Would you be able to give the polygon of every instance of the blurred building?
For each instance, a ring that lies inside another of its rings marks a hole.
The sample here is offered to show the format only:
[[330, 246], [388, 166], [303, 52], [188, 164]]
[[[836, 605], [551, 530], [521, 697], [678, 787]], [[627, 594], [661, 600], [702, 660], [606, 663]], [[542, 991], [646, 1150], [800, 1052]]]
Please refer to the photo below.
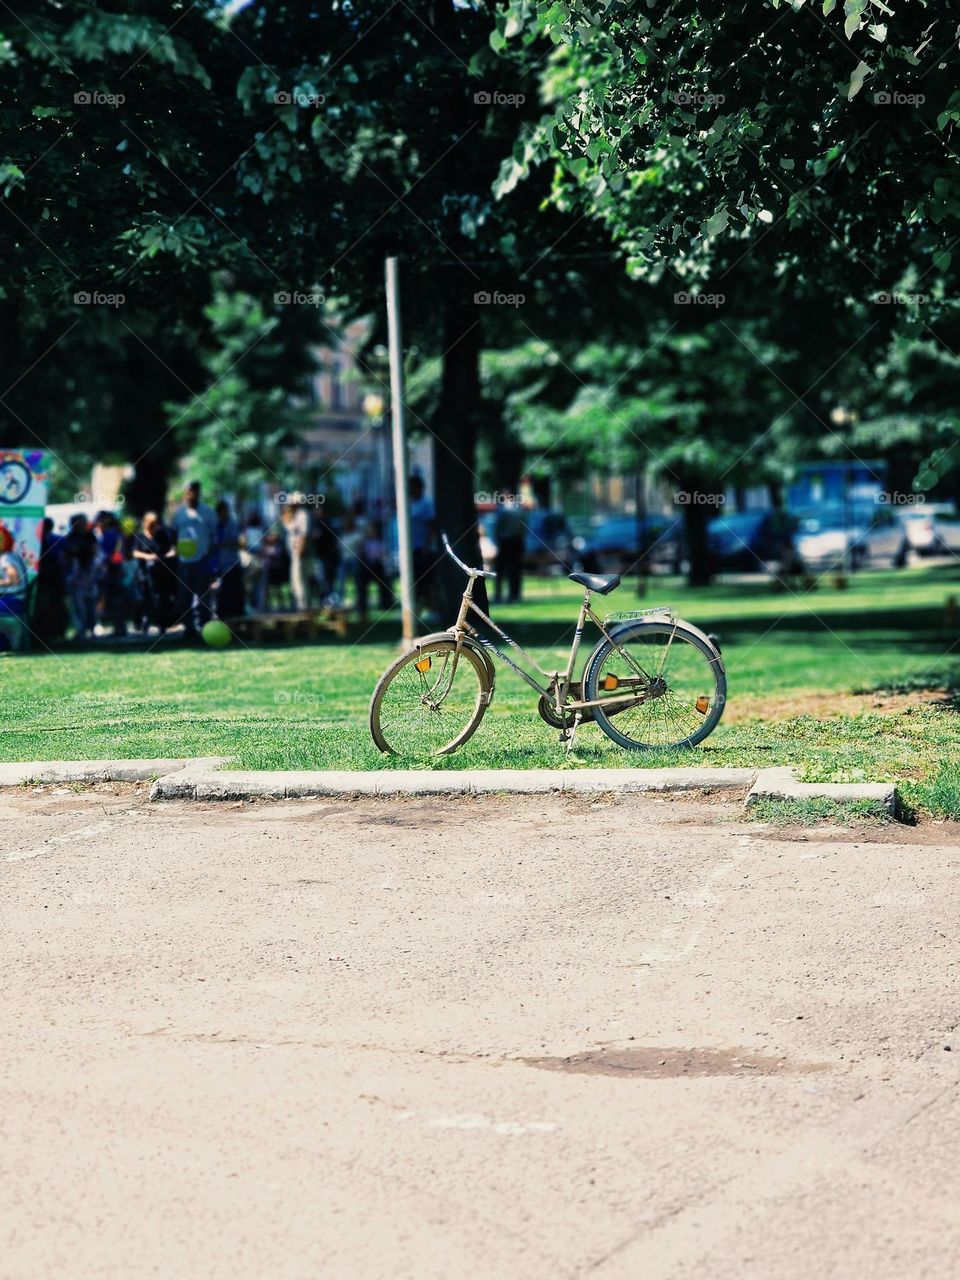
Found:
[[[304, 432], [291, 458], [298, 486], [319, 493], [338, 496], [347, 507], [361, 502], [368, 514], [388, 515], [393, 509], [393, 464], [388, 403], [388, 376], [385, 361], [373, 378], [360, 369], [357, 354], [369, 336], [369, 321], [359, 320], [343, 326], [338, 339], [315, 350], [320, 371], [312, 378], [305, 397], [305, 407], [313, 410], [312, 423]], [[433, 494], [433, 461], [432, 440], [428, 437], [409, 440], [410, 469], [423, 475], [429, 492]], [[408, 420], [408, 433], [412, 435], [418, 425]]]

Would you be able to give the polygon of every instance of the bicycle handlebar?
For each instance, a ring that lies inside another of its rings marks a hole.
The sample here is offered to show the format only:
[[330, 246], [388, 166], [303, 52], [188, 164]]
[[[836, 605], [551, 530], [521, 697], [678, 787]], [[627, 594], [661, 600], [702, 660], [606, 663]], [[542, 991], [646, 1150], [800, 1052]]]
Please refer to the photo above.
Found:
[[446, 552], [455, 563], [470, 577], [494, 578], [498, 575], [492, 571], [473, 568], [465, 564], [454, 552], [445, 531], [441, 535], [444, 548]]

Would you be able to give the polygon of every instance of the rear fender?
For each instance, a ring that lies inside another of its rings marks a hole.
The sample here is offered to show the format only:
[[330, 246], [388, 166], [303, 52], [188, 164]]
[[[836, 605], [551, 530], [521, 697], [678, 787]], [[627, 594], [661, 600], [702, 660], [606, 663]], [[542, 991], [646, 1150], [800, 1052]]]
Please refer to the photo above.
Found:
[[[693, 624], [683, 619], [673, 619], [677, 623], [677, 628], [695, 636], [704, 643], [715, 656], [712, 660], [725, 675], [725, 665], [717, 642]], [[642, 621], [632, 620], [624, 622], [621, 626], [607, 629], [612, 639], [645, 625]], [[667, 618], [650, 617], [650, 621], [661, 623], [671, 621]]]

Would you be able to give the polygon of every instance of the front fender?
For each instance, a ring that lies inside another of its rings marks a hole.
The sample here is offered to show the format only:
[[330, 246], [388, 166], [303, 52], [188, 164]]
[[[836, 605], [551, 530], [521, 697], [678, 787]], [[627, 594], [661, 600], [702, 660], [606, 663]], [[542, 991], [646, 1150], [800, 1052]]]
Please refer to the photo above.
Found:
[[[463, 636], [462, 646], [469, 648], [480, 657], [485, 666], [488, 675], [491, 698], [495, 685], [495, 669], [492, 661], [486, 650], [476, 640], [469, 636]], [[419, 648], [426, 644], [441, 641], [447, 641], [456, 640], [455, 632], [448, 630], [414, 638], [413, 646]]]

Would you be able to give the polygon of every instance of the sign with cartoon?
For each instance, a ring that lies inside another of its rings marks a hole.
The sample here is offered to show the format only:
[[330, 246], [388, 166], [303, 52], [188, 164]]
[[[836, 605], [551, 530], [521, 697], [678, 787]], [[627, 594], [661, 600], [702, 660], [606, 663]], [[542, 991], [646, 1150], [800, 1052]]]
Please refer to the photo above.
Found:
[[28, 589], [37, 572], [41, 551], [42, 527], [48, 491], [48, 456], [45, 451], [30, 449], [0, 450], [0, 614], [25, 619]]

